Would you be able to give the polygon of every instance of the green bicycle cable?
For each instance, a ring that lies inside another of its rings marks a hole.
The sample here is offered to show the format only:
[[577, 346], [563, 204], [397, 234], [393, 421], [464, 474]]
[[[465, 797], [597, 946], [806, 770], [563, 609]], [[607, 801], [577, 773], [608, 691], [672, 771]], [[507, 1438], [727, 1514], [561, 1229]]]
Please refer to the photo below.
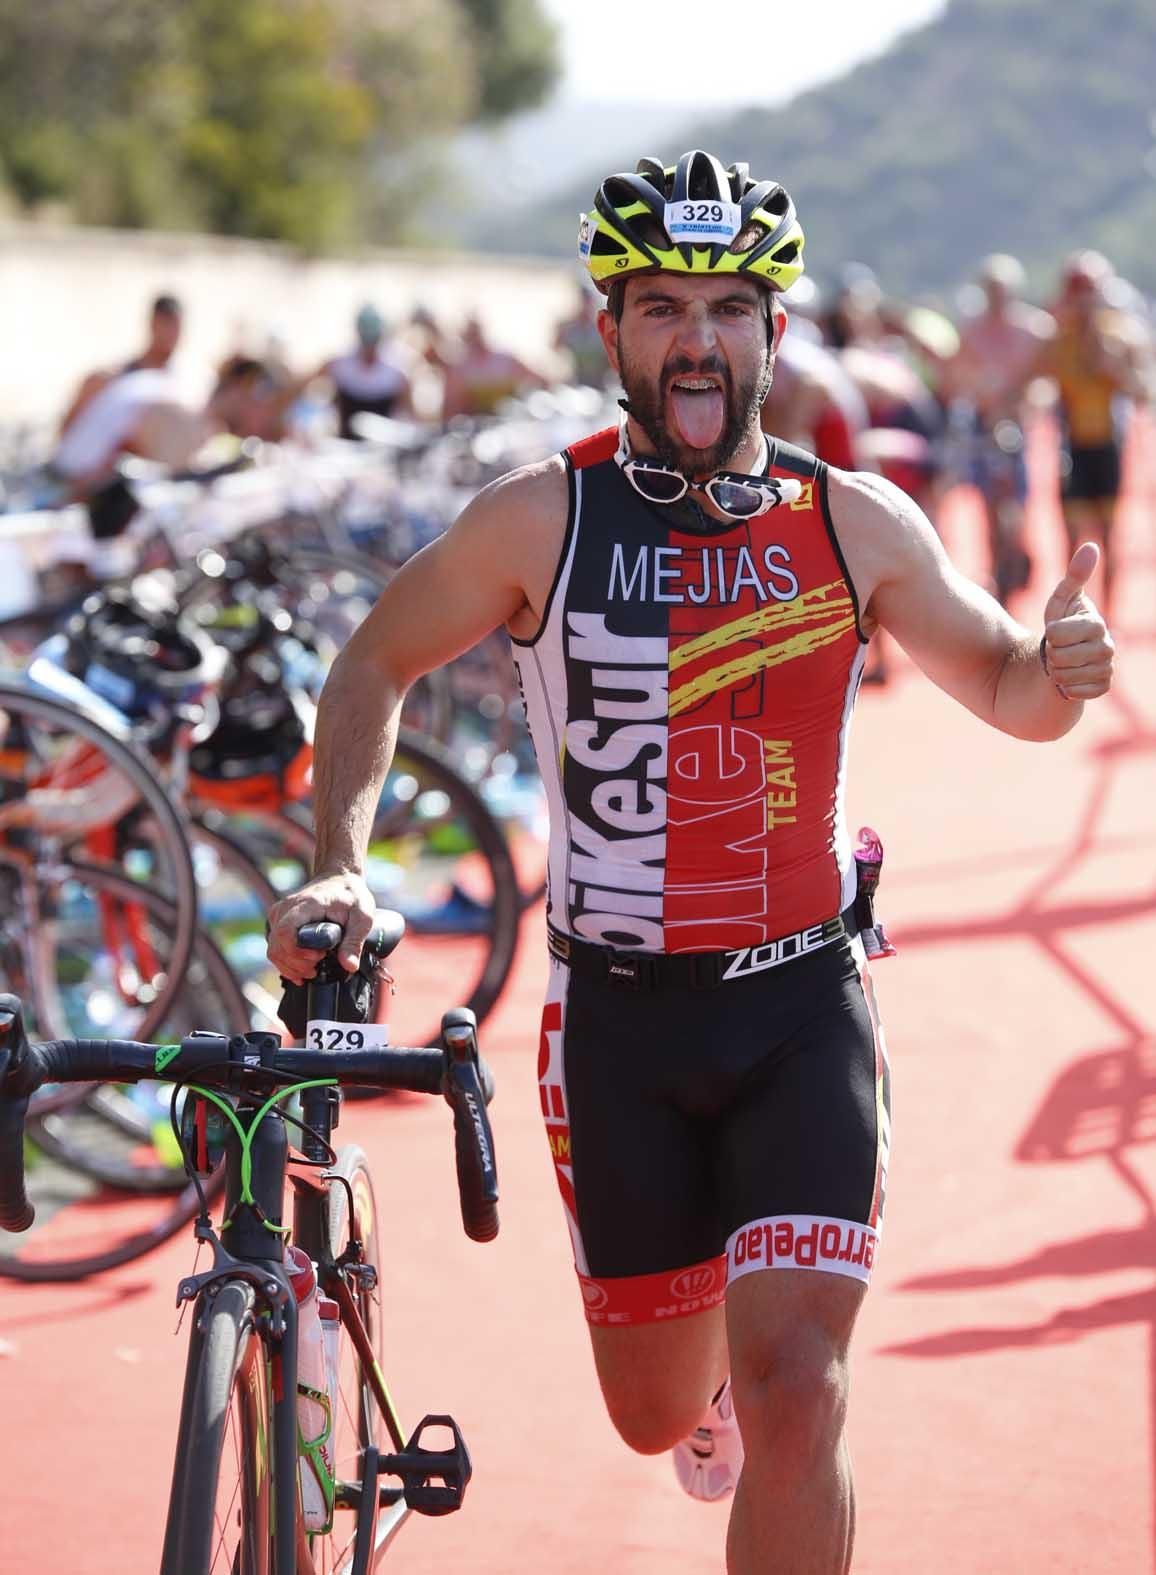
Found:
[[[321, 1078], [293, 1084], [276, 1092], [259, 1108], [247, 1129], [243, 1126], [231, 1104], [215, 1091], [192, 1083], [184, 1085], [188, 1091], [207, 1100], [216, 1106], [233, 1126], [241, 1145], [241, 1189], [238, 1203], [258, 1208], [251, 1189], [252, 1169], [252, 1154], [251, 1147], [254, 1136], [264, 1117], [279, 1103], [305, 1090], [313, 1088], [338, 1086], [338, 1078]], [[270, 1231], [279, 1234], [288, 1234], [292, 1227], [277, 1225], [262, 1217], [261, 1223]], [[228, 1228], [229, 1220], [222, 1223], [222, 1229]]]

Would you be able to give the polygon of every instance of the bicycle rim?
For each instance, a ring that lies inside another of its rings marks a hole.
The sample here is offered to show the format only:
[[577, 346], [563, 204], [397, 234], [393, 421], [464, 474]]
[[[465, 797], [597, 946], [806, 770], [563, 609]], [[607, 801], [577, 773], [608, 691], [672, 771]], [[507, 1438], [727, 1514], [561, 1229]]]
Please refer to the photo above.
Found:
[[[316, 698], [326, 667], [367, 615], [392, 577], [392, 571], [376, 560], [362, 555], [295, 544], [286, 552], [283, 539], [276, 544], [274, 564], [276, 584], [261, 584], [254, 595], [266, 604], [272, 598], [295, 618], [307, 623], [314, 632], [321, 659], [316, 682], [310, 685]], [[453, 721], [453, 691], [448, 675], [438, 670], [416, 681], [404, 703], [406, 724], [446, 739]], [[180, 595], [181, 610], [217, 604], [227, 604], [251, 594], [230, 577], [205, 575], [193, 581]]]
[[[39, 955], [61, 876], [96, 867], [123, 874], [139, 892], [145, 884], [160, 887], [174, 904], [175, 918], [164, 972], [139, 981], [141, 1014], [133, 1028], [146, 1039], [178, 988], [195, 939], [197, 918], [195, 876], [183, 820], [146, 757], [124, 736], [118, 736], [93, 718], [64, 702], [12, 683], [0, 683], [0, 713], [8, 746], [0, 754], [0, 824], [0, 863], [10, 884], [18, 879], [21, 911], [30, 901], [37, 912], [17, 915], [36, 927], [22, 949], [28, 958], [29, 1016], [44, 1037], [66, 1037], [70, 1030], [51, 971]], [[93, 838], [113, 839], [129, 817], [138, 823], [141, 857], [131, 869], [118, 870], [114, 854], [92, 857]], [[5, 950], [14, 944], [4, 935]]]
[[[128, 1122], [121, 1126], [77, 1108], [43, 1119], [43, 1125], [30, 1127], [29, 1193], [37, 1207], [37, 1221], [30, 1232], [0, 1241], [0, 1276], [34, 1283], [77, 1280], [146, 1255], [191, 1221], [199, 1207], [196, 1188], [184, 1183], [175, 1152], [170, 1150], [166, 1086], [140, 1083], [132, 1091], [140, 1109], [149, 1109], [155, 1145], [143, 1144]], [[182, 988], [161, 1028], [171, 1026], [175, 1038], [195, 1019], [218, 1018], [204, 1025], [224, 1031], [243, 1031], [248, 1022], [247, 1006], [226, 961], [207, 936], [201, 936], [185, 973]], [[155, 893], [139, 893], [133, 897], [149, 910], [160, 927], [173, 922], [172, 905]], [[102, 872], [100, 879], [116, 889], [133, 883]], [[44, 1149], [36, 1150], [37, 1133], [50, 1139]], [[211, 1195], [220, 1184], [216, 1177], [205, 1184]]]

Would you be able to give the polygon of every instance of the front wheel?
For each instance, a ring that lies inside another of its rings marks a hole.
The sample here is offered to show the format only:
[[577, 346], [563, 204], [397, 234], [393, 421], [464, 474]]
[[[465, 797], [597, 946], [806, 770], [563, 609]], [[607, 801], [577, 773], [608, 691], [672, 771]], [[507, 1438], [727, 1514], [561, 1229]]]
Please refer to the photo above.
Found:
[[213, 1299], [197, 1305], [204, 1329], [191, 1348], [178, 1440], [161, 1575], [206, 1575], [219, 1570], [234, 1575], [269, 1575], [274, 1567], [272, 1480], [269, 1455], [271, 1436], [271, 1376], [264, 1346], [255, 1329], [254, 1293], [250, 1285], [236, 1282], [224, 1284]]

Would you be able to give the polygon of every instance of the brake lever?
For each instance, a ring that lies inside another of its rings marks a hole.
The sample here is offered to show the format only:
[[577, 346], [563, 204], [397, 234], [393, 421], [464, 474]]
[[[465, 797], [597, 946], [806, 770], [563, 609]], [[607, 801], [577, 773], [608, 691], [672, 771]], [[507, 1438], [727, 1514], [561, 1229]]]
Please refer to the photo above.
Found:
[[462, 1220], [467, 1235], [480, 1242], [492, 1240], [499, 1231], [497, 1207], [499, 1192], [493, 1136], [488, 1118], [480, 1068], [474, 1013], [460, 1008], [445, 1014], [442, 1021], [443, 1063], [443, 1092], [454, 1113], [455, 1146]]
[[28, 1040], [24, 1025], [22, 1004], [18, 996], [0, 993], [0, 1093], [18, 1098], [26, 1092], [20, 1085], [28, 1060]]

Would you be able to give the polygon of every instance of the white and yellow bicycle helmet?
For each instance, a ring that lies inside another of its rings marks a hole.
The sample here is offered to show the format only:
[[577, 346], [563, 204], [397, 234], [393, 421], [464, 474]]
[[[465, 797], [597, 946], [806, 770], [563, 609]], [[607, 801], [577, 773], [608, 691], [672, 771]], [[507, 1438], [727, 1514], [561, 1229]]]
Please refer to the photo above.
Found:
[[733, 164], [725, 170], [719, 159], [698, 149], [683, 154], [676, 165], [665, 167], [652, 158], [641, 159], [634, 174], [614, 174], [601, 183], [591, 213], [581, 215], [578, 243], [579, 256], [599, 290], [606, 295], [615, 281], [639, 273], [665, 271], [692, 274], [745, 274], [775, 293], [788, 289], [803, 273], [804, 236], [791, 198], [778, 182], [752, 180], [747, 163]]

